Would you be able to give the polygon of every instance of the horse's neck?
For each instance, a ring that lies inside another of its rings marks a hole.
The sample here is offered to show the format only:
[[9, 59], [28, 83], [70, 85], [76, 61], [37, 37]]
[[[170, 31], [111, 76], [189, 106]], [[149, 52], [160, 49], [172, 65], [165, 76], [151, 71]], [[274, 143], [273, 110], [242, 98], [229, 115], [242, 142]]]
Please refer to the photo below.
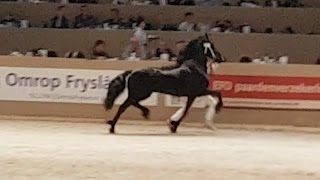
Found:
[[193, 59], [188, 59], [190, 60], [184, 60], [182, 64], [189, 66], [192, 65], [190, 66], [195, 66], [202, 70], [202, 71], [207, 72], [207, 67], [206, 63], [200, 63], [197, 61]]
[[182, 65], [177, 63], [173, 65], [170, 65], [158, 68], [161, 70], [169, 70], [177, 68], [181, 66]]

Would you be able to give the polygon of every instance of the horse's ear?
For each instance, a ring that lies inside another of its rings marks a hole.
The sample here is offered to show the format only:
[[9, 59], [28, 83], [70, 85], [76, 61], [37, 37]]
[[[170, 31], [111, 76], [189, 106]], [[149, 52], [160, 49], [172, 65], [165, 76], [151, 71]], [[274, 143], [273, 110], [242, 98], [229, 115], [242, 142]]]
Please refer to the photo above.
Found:
[[208, 34], [206, 33], [205, 32], [205, 37], [207, 41], [210, 41], [209, 38]]

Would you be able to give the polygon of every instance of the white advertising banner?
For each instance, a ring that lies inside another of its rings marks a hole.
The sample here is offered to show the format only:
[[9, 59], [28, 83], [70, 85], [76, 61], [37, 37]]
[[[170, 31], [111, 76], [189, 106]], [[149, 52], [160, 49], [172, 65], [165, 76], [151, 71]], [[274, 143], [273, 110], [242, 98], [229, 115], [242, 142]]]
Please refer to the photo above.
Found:
[[[35, 68], [5, 67], [0, 67], [0, 100], [7, 101], [22, 101], [45, 102], [77, 103], [102, 104], [107, 93], [109, 84], [113, 78], [122, 73], [124, 71], [118, 70], [96, 70], [74, 69]], [[141, 104], [149, 106], [158, 106], [158, 93], [153, 93], [151, 97], [141, 102]], [[116, 100], [115, 104], [121, 104], [128, 97], [128, 92], [124, 91], [122, 95]]]

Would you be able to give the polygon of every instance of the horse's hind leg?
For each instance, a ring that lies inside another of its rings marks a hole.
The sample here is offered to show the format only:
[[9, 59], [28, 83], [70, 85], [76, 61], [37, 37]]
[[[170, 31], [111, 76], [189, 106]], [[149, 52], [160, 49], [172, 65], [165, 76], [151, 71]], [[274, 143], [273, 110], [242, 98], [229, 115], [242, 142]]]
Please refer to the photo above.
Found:
[[212, 97], [218, 97], [218, 101], [220, 101], [216, 104], [215, 109], [217, 113], [220, 112], [223, 106], [223, 104], [222, 95], [220, 91], [216, 91], [208, 89], [207, 89], [205, 93], [200, 96], [209, 95]]
[[179, 109], [175, 114], [171, 116], [169, 122], [168, 120], [168, 125], [172, 133], [176, 133], [177, 129], [181, 122], [187, 114], [187, 113], [195, 99], [197, 98], [195, 97], [192, 96], [188, 97], [186, 105]]
[[131, 101], [128, 99], [126, 99], [124, 103], [120, 106], [114, 118], [112, 118], [114, 119], [107, 122], [107, 123], [111, 125], [110, 132], [110, 133], [114, 133], [115, 132], [115, 128], [116, 124], [122, 113], [124, 113], [127, 108], [131, 105]]
[[[198, 95], [201, 96], [205, 96], [205, 95], [209, 96], [208, 99], [208, 106], [207, 111], [205, 117], [205, 123], [209, 129], [215, 129], [213, 121], [215, 114], [221, 111], [221, 109], [223, 106], [222, 96], [220, 92], [219, 91], [215, 91], [207, 89], [204, 94]], [[218, 97], [218, 103], [217, 101], [214, 97]]]
[[136, 107], [142, 111], [142, 114], [145, 119], [149, 119], [150, 110], [144, 106], [142, 106], [139, 102], [135, 102], [131, 104]]

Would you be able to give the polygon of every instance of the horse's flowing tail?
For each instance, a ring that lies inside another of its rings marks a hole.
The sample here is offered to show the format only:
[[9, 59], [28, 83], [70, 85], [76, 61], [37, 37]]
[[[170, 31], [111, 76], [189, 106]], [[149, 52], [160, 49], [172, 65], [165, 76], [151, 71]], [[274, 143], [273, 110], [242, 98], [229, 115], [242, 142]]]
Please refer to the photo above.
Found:
[[113, 79], [109, 85], [107, 96], [104, 101], [105, 109], [108, 110], [112, 108], [114, 103], [114, 102], [119, 95], [123, 92], [127, 85], [128, 76], [132, 73], [131, 69], [130, 71], [126, 71], [123, 73], [117, 76], [117, 77]]

